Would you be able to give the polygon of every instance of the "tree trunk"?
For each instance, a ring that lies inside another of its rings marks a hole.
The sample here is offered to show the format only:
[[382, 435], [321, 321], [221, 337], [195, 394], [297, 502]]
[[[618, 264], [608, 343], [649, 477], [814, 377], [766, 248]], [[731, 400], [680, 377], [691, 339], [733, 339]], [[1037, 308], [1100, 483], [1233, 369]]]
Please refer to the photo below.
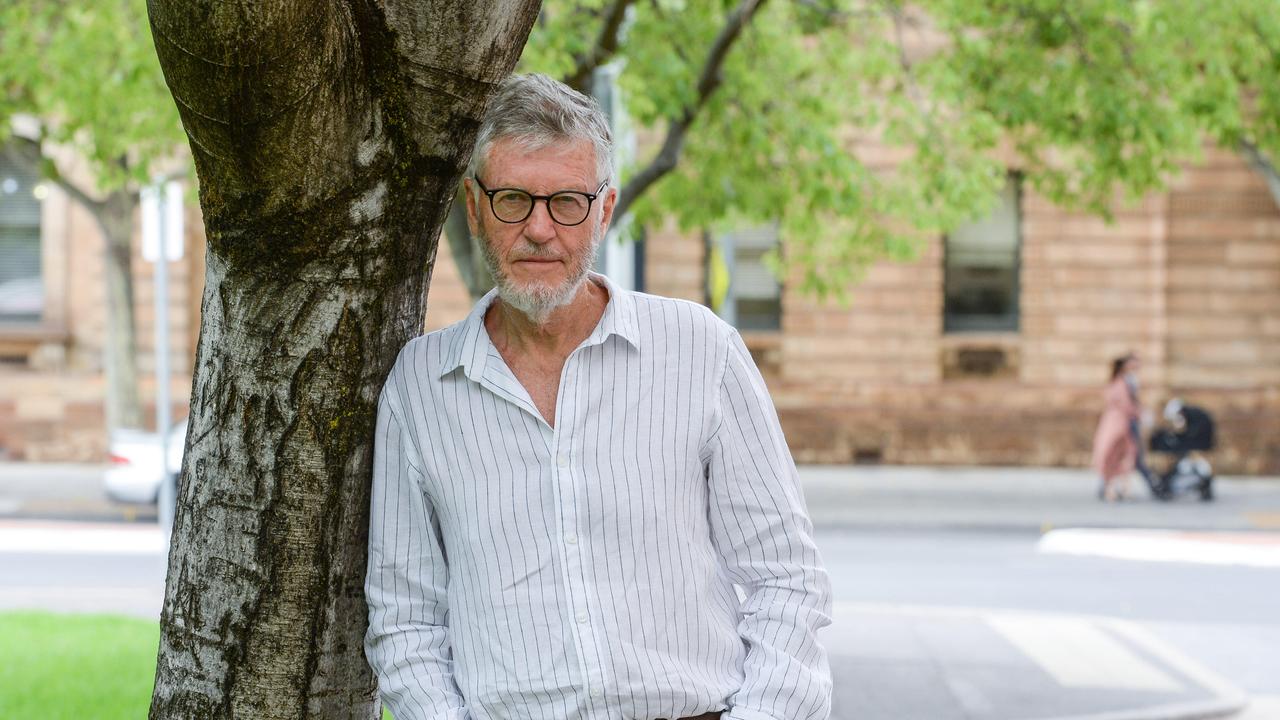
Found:
[[346, 2], [261, 2], [240, 7], [218, 0], [150, 0], [151, 23], [162, 67], [181, 112], [198, 171], [208, 244], [205, 294], [182, 483], [170, 557], [156, 682], [150, 718], [375, 718], [375, 682], [361, 651], [367, 612], [363, 596], [372, 437], [377, 396], [398, 349], [422, 327], [425, 291], [436, 243], [490, 91], [514, 65], [538, 11], [538, 0], [350, 0]]
[[109, 428], [141, 428], [143, 423], [138, 380], [136, 332], [132, 264], [132, 242], [137, 196], [124, 190], [116, 190], [92, 210], [104, 237], [103, 256], [107, 295], [107, 328], [104, 351], [107, 389], [106, 417]]

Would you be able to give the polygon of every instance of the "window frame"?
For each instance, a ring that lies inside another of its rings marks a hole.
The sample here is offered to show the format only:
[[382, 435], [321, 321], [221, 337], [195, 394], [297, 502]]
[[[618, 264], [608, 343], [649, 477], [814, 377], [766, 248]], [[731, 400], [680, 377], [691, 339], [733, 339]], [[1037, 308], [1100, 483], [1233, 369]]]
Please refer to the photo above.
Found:
[[[757, 336], [783, 333], [785, 318], [784, 302], [786, 287], [784, 279], [774, 276], [772, 270], [760, 259], [760, 264], [772, 277], [777, 287], [776, 300], [777, 309], [771, 319], [775, 319], [764, 327], [756, 325], [745, 327], [741, 324], [738, 304], [741, 298], [736, 292], [740, 245], [736, 240], [739, 234], [750, 232], [761, 232], [767, 228], [773, 238], [773, 246], [762, 251], [761, 256], [775, 250], [782, 252], [782, 239], [778, 222], [774, 222], [729, 230], [705, 235], [706, 259], [708, 267], [712, 257], [711, 248], [715, 245], [723, 259], [729, 276], [729, 285], [723, 307], [716, 311], [718, 315], [745, 335]], [[704, 285], [709, 307], [711, 302], [710, 272], [706, 272]], [[752, 247], [752, 251], [759, 249]]]
[[[942, 235], [942, 331], [944, 335], [987, 334], [1019, 334], [1021, 330], [1022, 271], [1023, 267], [1024, 231], [1023, 227], [1024, 209], [1023, 174], [1017, 171], [1008, 171], [1005, 182], [1013, 187], [1014, 241], [1011, 271], [1011, 307], [1007, 315], [957, 315], [949, 308], [949, 300], [953, 279], [950, 273], [952, 251], [951, 232]], [[973, 220], [983, 220], [985, 216]]]
[[[42, 347], [50, 345], [64, 345], [69, 342], [70, 334], [66, 316], [67, 253], [69, 248], [65, 219], [71, 200], [57, 184], [35, 173], [36, 183], [46, 185], [48, 196], [39, 200], [39, 218], [37, 226], [39, 261], [39, 273], [42, 289], [40, 314], [32, 319], [15, 316], [0, 316], [0, 364], [15, 361], [27, 363], [32, 362], [33, 354]], [[0, 154], [6, 154], [11, 162], [20, 163], [20, 158], [0, 143]]]

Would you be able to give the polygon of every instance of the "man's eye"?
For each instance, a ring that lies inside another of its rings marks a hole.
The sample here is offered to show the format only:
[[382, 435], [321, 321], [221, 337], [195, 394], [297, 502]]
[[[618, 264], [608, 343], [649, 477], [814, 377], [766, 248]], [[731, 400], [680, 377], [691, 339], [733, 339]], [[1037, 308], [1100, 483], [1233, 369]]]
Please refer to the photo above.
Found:
[[584, 208], [586, 204], [585, 198], [579, 195], [567, 193], [553, 196], [552, 201], [557, 209], [562, 209], [571, 210]]
[[525, 206], [529, 200], [529, 195], [518, 192], [504, 192], [496, 195], [494, 199], [495, 203], [508, 208], [517, 208]]

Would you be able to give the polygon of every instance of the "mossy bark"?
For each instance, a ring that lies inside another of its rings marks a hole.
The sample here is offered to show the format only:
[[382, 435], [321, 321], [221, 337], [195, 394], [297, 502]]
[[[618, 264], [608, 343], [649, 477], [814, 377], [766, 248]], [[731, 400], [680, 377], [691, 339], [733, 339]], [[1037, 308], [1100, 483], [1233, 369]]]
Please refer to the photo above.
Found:
[[150, 16], [160, 61], [183, 118], [196, 163], [208, 242], [206, 281], [182, 484], [170, 556], [152, 718], [376, 718], [375, 682], [361, 651], [367, 613], [363, 594], [372, 437], [378, 392], [400, 347], [422, 328], [426, 292], [437, 241], [490, 90], [514, 65], [538, 10], [539, 0], [451, 0], [228, 3], [224, 0], [150, 0]]

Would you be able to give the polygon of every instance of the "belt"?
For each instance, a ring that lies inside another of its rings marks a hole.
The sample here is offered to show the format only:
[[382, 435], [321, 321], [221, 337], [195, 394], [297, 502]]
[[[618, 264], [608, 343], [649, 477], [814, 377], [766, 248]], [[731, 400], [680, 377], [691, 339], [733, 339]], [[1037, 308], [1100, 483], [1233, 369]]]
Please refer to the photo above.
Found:
[[693, 716], [685, 718], [681, 718], [678, 720], [718, 720], [721, 716], [721, 712], [709, 712], [697, 716]]

